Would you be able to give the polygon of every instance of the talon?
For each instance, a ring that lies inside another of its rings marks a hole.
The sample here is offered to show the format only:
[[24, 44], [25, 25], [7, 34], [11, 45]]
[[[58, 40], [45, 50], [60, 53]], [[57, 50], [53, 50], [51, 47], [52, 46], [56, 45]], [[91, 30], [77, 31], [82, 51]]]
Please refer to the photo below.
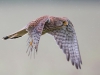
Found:
[[30, 46], [32, 46], [33, 42], [33, 40], [29, 42]]

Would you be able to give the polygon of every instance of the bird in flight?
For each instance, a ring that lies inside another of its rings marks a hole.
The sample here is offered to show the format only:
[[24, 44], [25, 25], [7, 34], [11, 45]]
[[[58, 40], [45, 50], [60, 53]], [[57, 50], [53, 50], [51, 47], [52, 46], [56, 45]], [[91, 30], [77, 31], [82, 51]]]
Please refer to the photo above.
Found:
[[72, 65], [75, 65], [78, 70], [80, 68], [81, 69], [82, 60], [81, 59], [79, 48], [76, 34], [72, 23], [69, 19], [65, 17], [61, 17], [47, 16], [43, 16], [39, 18], [34, 21], [31, 21], [30, 23], [20, 30], [10, 35], [3, 37], [4, 40], [11, 39], [13, 39], [21, 37], [27, 33], [28, 33], [29, 36], [28, 41], [28, 50], [26, 50], [30, 53], [29, 54], [33, 52], [34, 51], [38, 52], [36, 51], [38, 51], [38, 46], [41, 35], [45, 35], [43, 34], [47, 33], [51, 35], [54, 36], [55, 39], [60, 48], [60, 50], [61, 48], [66, 56], [67, 61], [71, 60]]

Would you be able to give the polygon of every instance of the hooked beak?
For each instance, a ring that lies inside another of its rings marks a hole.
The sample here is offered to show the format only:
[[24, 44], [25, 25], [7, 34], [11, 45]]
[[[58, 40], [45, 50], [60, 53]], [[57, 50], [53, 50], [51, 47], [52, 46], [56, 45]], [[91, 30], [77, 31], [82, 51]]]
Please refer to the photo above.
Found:
[[64, 21], [63, 25], [66, 26], [68, 25], [68, 21]]

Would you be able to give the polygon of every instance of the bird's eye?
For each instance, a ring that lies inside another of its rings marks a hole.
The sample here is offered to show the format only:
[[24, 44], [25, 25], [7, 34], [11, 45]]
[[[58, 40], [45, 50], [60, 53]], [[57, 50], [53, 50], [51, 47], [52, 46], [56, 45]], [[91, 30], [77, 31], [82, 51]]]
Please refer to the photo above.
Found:
[[62, 26], [63, 24], [63, 22], [61, 21], [57, 21], [56, 24], [58, 26]]

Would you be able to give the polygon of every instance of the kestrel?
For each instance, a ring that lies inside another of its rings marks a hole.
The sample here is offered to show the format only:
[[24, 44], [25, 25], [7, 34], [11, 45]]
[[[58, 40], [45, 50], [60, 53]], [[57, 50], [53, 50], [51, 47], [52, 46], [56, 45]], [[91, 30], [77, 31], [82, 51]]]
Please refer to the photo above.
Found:
[[39, 18], [34, 21], [32, 21], [27, 25], [23, 28], [17, 32], [13, 34], [9, 35], [5, 37], [3, 37], [4, 40], [11, 39], [13, 39], [21, 37], [25, 34], [28, 33], [29, 36], [28, 41], [28, 48], [29, 54], [31, 51], [31, 54], [33, 50], [37, 52], [38, 48], [39, 40], [40, 40], [40, 36], [46, 34], [44, 33], [52, 34], [50, 35], [54, 36], [55, 39], [60, 48], [60, 50], [61, 48], [66, 56], [67, 61], [71, 60], [73, 66], [74, 64], [78, 70], [79, 67], [81, 70], [81, 66], [80, 66], [82, 63], [81, 57], [80, 55], [78, 43], [75, 31], [72, 23], [69, 19], [65, 17], [61, 17], [47, 16], [43, 16]]

